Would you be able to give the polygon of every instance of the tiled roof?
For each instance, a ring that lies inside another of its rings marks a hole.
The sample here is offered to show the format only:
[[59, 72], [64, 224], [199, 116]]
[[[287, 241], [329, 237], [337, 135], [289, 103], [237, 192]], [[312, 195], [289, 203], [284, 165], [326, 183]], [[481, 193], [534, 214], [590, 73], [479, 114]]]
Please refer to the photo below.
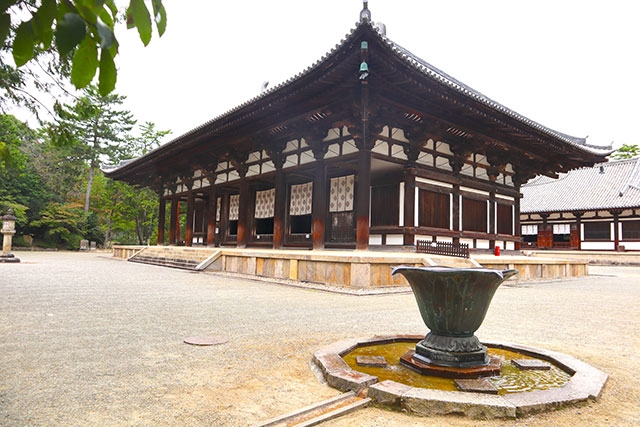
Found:
[[347, 34], [345, 38], [317, 61], [301, 72], [283, 82], [264, 91], [255, 97], [212, 119], [189, 131], [169, 143], [177, 142], [190, 135], [194, 134], [219, 120], [253, 104], [263, 98], [282, 89], [310, 73], [317, 68], [336, 52], [349, 42], [361, 25], [370, 26], [385, 44], [389, 46], [396, 54], [413, 67], [429, 77], [485, 105], [494, 110], [511, 117], [527, 125], [537, 129], [551, 136], [571, 145], [578, 146], [584, 151], [600, 155], [606, 155], [611, 153], [611, 147], [600, 147], [587, 144], [585, 139], [571, 136], [551, 129], [525, 117], [482, 94], [440, 70], [394, 42], [390, 39], [373, 24], [366, 22], [361, 22]]
[[504, 106], [447, 74], [420, 58], [406, 49], [398, 45], [382, 34], [383, 38], [388, 45], [406, 61], [426, 75], [467, 96], [489, 107], [494, 110], [506, 115], [562, 141], [571, 145], [579, 146], [586, 151], [599, 154], [606, 153], [605, 155], [610, 153], [609, 147], [600, 147], [587, 144], [585, 138], [574, 137], [554, 130], [540, 124]]
[[557, 179], [541, 176], [534, 178], [521, 188], [523, 196], [521, 203], [521, 213], [561, 212], [614, 209], [640, 208], [640, 157], [637, 158], [597, 164], [591, 168], [581, 168], [562, 175]]

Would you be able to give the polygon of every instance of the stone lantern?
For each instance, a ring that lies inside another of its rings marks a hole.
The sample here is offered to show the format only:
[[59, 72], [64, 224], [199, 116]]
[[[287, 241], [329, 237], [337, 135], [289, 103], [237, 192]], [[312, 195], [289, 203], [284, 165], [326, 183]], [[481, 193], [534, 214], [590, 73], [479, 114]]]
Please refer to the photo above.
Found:
[[15, 222], [16, 218], [13, 214], [13, 210], [9, 209], [6, 215], [2, 216], [2, 227], [1, 232], [3, 235], [3, 239], [2, 254], [0, 254], [0, 262], [20, 262], [20, 260], [14, 256], [11, 252], [12, 242], [12, 238], [15, 233]]

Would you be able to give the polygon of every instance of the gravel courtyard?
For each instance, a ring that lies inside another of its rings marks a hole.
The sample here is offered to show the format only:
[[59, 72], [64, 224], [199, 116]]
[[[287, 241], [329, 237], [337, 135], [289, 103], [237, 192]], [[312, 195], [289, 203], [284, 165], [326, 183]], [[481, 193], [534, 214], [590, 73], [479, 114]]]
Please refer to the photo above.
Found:
[[[247, 426], [339, 394], [316, 378], [310, 367], [311, 355], [320, 347], [343, 338], [398, 333], [427, 333], [411, 293], [362, 296], [331, 293], [210, 273], [196, 273], [113, 260], [108, 253], [68, 253], [16, 252], [22, 263], [0, 265], [0, 426]], [[480, 339], [509, 341], [567, 353], [611, 375], [598, 402], [523, 419], [480, 421], [453, 416], [426, 419], [370, 407], [325, 424], [333, 426], [412, 426], [416, 425], [491, 426], [640, 426], [640, 332], [640, 267], [590, 267], [590, 278], [502, 286], [498, 290], [481, 329], [477, 333]], [[214, 334], [230, 340], [219, 346], [199, 347], [184, 344], [185, 337]]]

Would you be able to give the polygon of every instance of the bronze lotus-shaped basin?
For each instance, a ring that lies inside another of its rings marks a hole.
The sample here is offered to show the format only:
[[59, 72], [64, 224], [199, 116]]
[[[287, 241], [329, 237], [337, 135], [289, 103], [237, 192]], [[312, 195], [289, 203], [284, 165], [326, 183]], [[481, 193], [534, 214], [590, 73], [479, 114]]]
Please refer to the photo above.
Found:
[[483, 268], [417, 267], [395, 267], [392, 274], [401, 273], [410, 284], [424, 322], [430, 331], [424, 339], [416, 345], [415, 358], [422, 362], [441, 366], [464, 367], [482, 366], [490, 363], [485, 348], [474, 334], [481, 325], [484, 319], [491, 301], [498, 287], [503, 281], [516, 274], [518, 270], [499, 270]]

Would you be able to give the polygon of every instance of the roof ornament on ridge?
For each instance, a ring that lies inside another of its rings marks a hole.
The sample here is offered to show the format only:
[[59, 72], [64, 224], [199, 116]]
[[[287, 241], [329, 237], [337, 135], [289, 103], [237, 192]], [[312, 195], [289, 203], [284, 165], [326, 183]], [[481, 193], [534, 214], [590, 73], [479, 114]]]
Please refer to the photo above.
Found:
[[367, 22], [371, 22], [371, 13], [368, 8], [368, 0], [363, 0], [363, 8], [361, 12], [360, 13], [360, 23]]

